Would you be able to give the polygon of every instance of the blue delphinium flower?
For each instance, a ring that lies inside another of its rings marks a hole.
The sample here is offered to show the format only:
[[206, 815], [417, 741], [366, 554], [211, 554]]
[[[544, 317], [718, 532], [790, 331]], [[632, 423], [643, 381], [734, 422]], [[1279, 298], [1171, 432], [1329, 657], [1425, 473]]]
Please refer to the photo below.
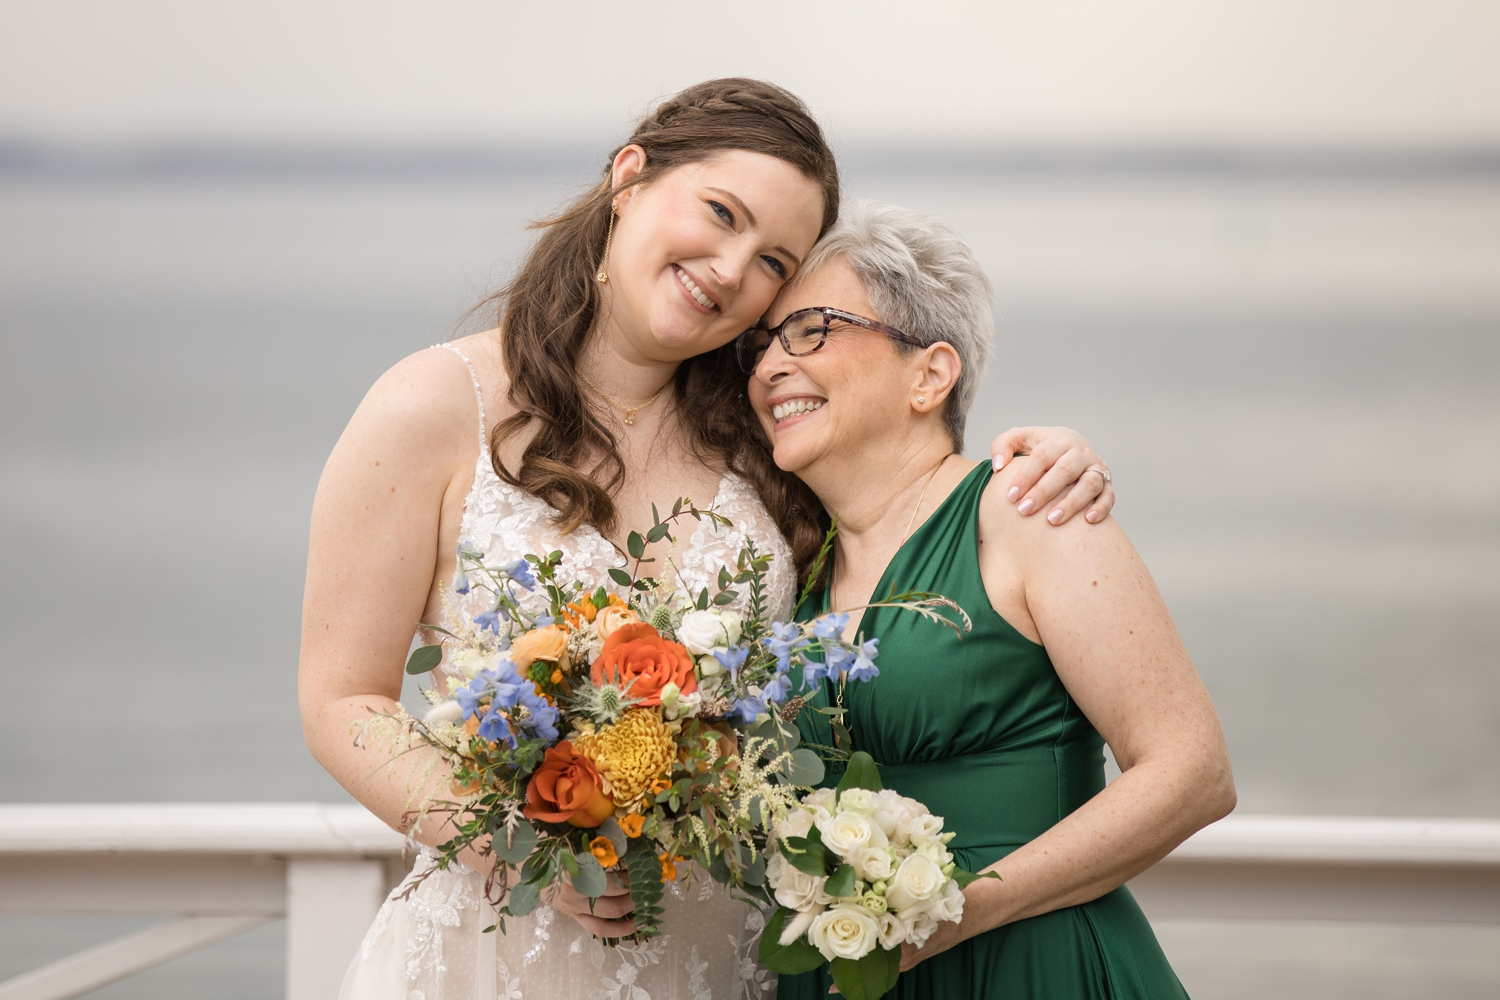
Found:
[[747, 724], [753, 723], [757, 716], [767, 711], [765, 703], [762, 699], [748, 695], [735, 701], [731, 704], [731, 714], [738, 714], [743, 722]]
[[712, 651], [712, 655], [728, 672], [732, 678], [736, 676], [738, 670], [744, 663], [748, 654], [748, 648], [743, 645], [736, 645], [722, 650], [717, 648]]
[[819, 683], [825, 678], [834, 677], [846, 669], [853, 655], [845, 645], [826, 642], [823, 646], [823, 661], [813, 660], [805, 656], [801, 657], [804, 681], [809, 686]]
[[482, 714], [478, 729], [480, 738], [495, 742], [503, 741], [515, 748], [521, 735], [533, 736], [550, 743], [558, 738], [557, 724], [560, 718], [559, 710], [539, 694], [534, 684], [520, 676], [512, 662], [507, 658], [501, 660], [494, 668], [482, 671], [467, 685], [455, 692], [455, 699], [459, 702], [465, 719]]
[[466, 572], [461, 564], [456, 568], [452, 583], [452, 588], [454, 592], [461, 595], [469, 593], [471, 586]]
[[534, 590], [537, 582], [533, 571], [528, 561], [523, 557], [501, 567], [499, 572], [529, 591]]
[[847, 627], [849, 617], [849, 613], [831, 613], [818, 618], [814, 623], [812, 631], [815, 638], [826, 640], [839, 638]]
[[791, 683], [789, 678], [785, 671], [777, 674], [766, 683], [762, 692], [762, 697], [766, 703], [784, 703], [790, 693]]
[[533, 622], [533, 628], [538, 628], [548, 626], [554, 624], [555, 620], [553, 617], [545, 613], [537, 615]]
[[473, 560], [482, 560], [484, 553], [479, 549], [470, 543], [466, 542], [459, 542], [457, 549], [457, 553], [461, 560], [465, 558]]
[[869, 680], [879, 675], [879, 671], [873, 662], [877, 654], [878, 638], [872, 638], [855, 648], [854, 664], [849, 670], [849, 679], [859, 681]]
[[492, 703], [490, 710], [479, 723], [477, 733], [481, 738], [493, 742], [505, 741], [514, 748], [517, 741], [509, 719], [503, 712], [500, 705]]
[[778, 669], [783, 672], [789, 669], [793, 655], [798, 651], [810, 644], [796, 624], [775, 622], [771, 627], [771, 635], [764, 640], [768, 651], [777, 658]]
[[509, 620], [509, 615], [503, 608], [496, 606], [472, 619], [475, 625], [482, 629], [488, 629], [498, 636], [500, 631], [500, 620]]

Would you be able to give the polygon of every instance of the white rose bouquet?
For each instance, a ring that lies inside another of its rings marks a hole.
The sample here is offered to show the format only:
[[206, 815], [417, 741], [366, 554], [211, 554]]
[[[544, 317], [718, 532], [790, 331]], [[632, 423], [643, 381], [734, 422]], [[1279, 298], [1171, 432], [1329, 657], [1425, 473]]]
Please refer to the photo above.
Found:
[[765, 875], [778, 905], [759, 942], [760, 963], [778, 973], [799, 974], [828, 962], [837, 987], [848, 1000], [874, 1000], [895, 987], [902, 943], [922, 947], [941, 921], [962, 921], [965, 887], [980, 876], [958, 868], [946, 846], [954, 836], [922, 803], [882, 787], [876, 764], [868, 754], [855, 751], [839, 788], [811, 791], [775, 825], [777, 852], [772, 855]]

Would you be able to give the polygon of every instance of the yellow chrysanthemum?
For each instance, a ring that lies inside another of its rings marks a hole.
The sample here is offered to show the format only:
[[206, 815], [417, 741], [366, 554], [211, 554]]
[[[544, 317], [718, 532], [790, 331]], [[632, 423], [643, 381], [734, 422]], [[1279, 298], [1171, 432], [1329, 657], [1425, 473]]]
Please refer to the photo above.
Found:
[[616, 805], [627, 810], [636, 805], [650, 784], [672, 767], [676, 756], [675, 741], [656, 712], [649, 708], [628, 711], [616, 724], [600, 729], [597, 733], [579, 736], [575, 743], [575, 750], [591, 758], [611, 784]]

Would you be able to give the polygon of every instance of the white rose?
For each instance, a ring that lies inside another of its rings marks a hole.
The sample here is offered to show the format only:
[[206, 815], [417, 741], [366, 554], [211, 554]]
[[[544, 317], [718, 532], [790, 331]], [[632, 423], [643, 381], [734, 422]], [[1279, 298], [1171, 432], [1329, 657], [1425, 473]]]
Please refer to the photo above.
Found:
[[857, 876], [868, 883], [890, 879], [896, 870], [889, 852], [884, 846], [868, 846], [856, 850], [848, 859], [855, 869]]
[[713, 655], [703, 655], [698, 657], [696, 664], [698, 677], [702, 680], [720, 675], [723, 671], [722, 665]]
[[810, 831], [814, 821], [814, 816], [807, 809], [792, 809], [784, 819], [777, 824], [777, 838], [798, 837], [806, 837]]
[[943, 818], [929, 813], [912, 820], [910, 830], [910, 838], [913, 844], [920, 845], [927, 842], [940, 842], [943, 832]]
[[917, 948], [923, 947], [932, 934], [937, 930], [938, 921], [929, 914], [924, 912], [910, 918], [907, 941]]
[[726, 610], [718, 612], [719, 620], [724, 630], [727, 645], [733, 645], [739, 641], [742, 633], [743, 621], [740, 615], [733, 611]]
[[907, 817], [907, 810], [899, 794], [889, 789], [884, 789], [872, 795], [873, 805], [873, 819], [887, 837], [891, 837], [895, 832], [900, 821]]
[[710, 610], [694, 610], [684, 615], [681, 622], [675, 629], [677, 640], [691, 653], [696, 656], [707, 654], [716, 646], [724, 646], [733, 640], [727, 640], [727, 630], [718, 612]]
[[815, 877], [799, 870], [789, 864], [785, 864], [778, 873], [775, 883], [775, 897], [780, 904], [794, 910], [804, 910], [814, 906], [824, 906], [832, 902], [832, 898], [823, 890], [827, 877]]
[[892, 907], [902, 912], [927, 908], [920, 905], [934, 899], [941, 891], [945, 878], [938, 866], [930, 859], [919, 854], [913, 854], [902, 861], [894, 876], [887, 883], [887, 900]]
[[949, 879], [944, 886], [943, 891], [928, 912], [935, 920], [942, 921], [960, 922], [962, 918], [965, 900], [965, 896], [955, 880]]
[[930, 859], [941, 868], [952, 862], [952, 855], [943, 845], [940, 841], [932, 840], [926, 840], [914, 848], [914, 853]]
[[878, 938], [879, 926], [875, 916], [866, 908], [855, 903], [835, 905], [813, 919], [808, 931], [808, 939], [828, 961], [838, 958], [857, 960], [873, 950]]
[[466, 678], [473, 680], [482, 670], [493, 669], [498, 664], [504, 653], [497, 651], [487, 655], [473, 649], [462, 649], [452, 655], [449, 662], [451, 666], [460, 671]]
[[824, 819], [820, 819], [817, 824], [824, 846], [847, 860], [857, 849], [870, 846], [872, 825], [866, 817], [853, 813], [839, 813]]
[[899, 949], [902, 943], [906, 941], [910, 931], [910, 922], [898, 914], [888, 910], [877, 917], [878, 927], [878, 942], [881, 947], [891, 950]]
[[813, 791], [805, 796], [802, 801], [802, 806], [812, 812], [816, 819], [826, 818], [831, 815], [835, 804], [836, 793], [834, 789], [828, 788], [822, 788]]
[[861, 788], [851, 788], [846, 790], [839, 796], [838, 803], [839, 812], [853, 812], [869, 817], [875, 813], [875, 804], [874, 797], [871, 791]]

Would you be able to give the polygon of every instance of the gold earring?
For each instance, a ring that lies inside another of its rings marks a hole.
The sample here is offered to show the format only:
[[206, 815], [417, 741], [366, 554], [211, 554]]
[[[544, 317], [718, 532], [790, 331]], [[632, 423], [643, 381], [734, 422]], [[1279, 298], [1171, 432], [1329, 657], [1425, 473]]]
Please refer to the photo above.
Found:
[[612, 204], [604, 251], [600, 266], [596, 276], [597, 281], [601, 283], [607, 283], [608, 279], [607, 269], [613, 224], [616, 214], [614, 205]]

